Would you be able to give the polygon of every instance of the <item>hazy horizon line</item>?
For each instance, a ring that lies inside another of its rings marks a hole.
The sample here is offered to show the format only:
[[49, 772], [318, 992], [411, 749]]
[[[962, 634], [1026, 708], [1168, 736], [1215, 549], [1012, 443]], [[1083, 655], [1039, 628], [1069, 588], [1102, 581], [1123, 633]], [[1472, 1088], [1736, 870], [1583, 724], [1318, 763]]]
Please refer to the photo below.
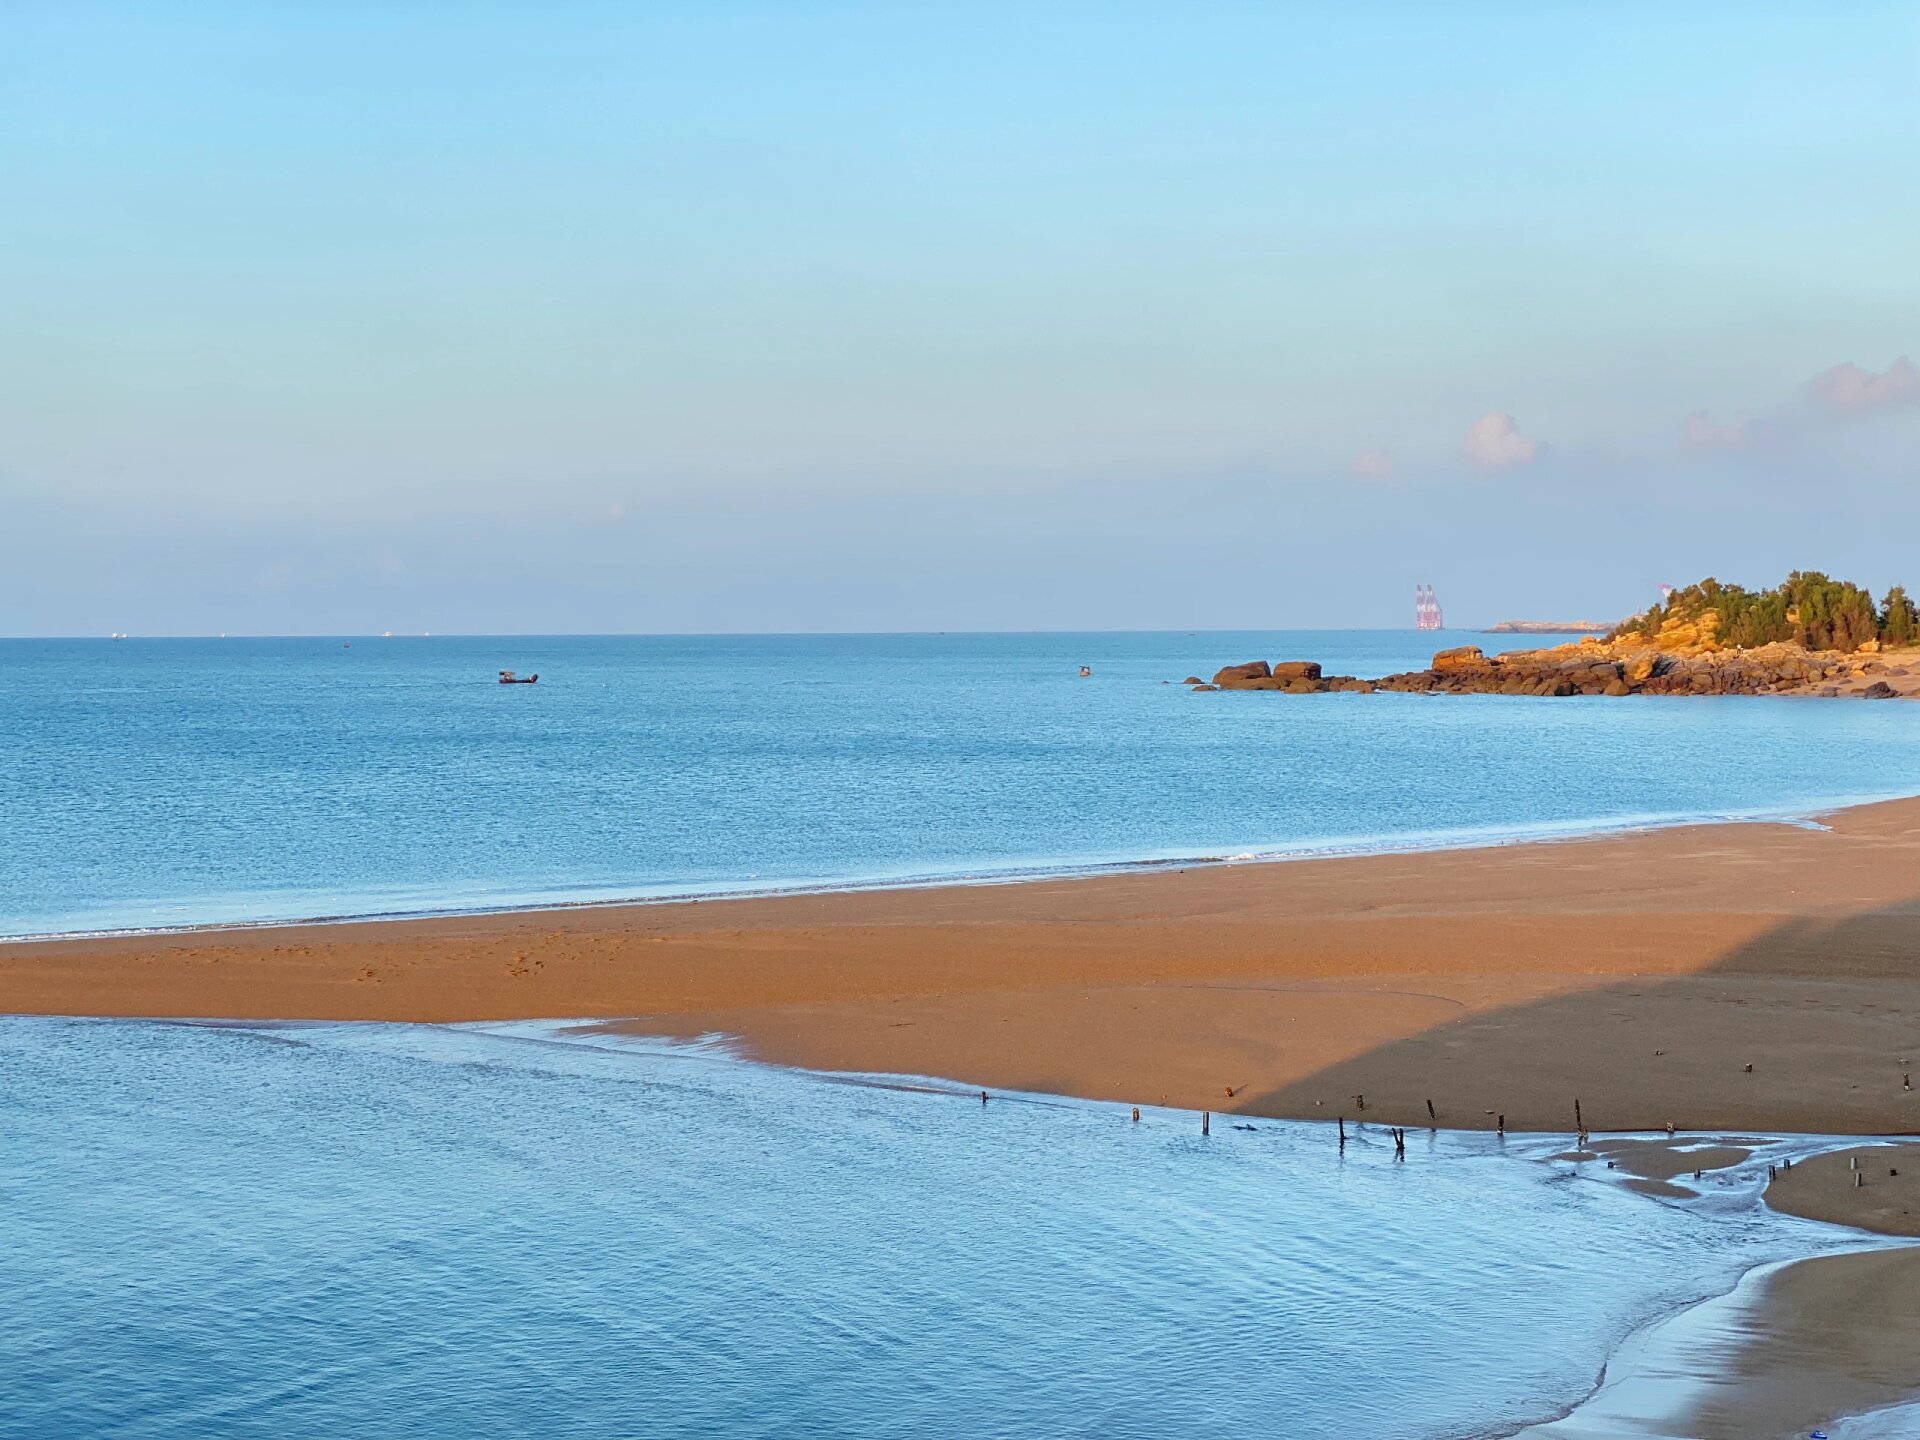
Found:
[[[1221, 626], [1105, 629], [1045, 629], [966, 628], [902, 630], [520, 631], [357, 632], [348, 630], [301, 632], [207, 632], [151, 634], [0, 634], [0, 641], [157, 641], [219, 639], [258, 640], [333, 640], [646, 638], [677, 639], [862, 637], [1097, 635], [1176, 635], [1273, 633], [1492, 634], [1491, 626], [1451, 625], [1437, 631], [1422, 631], [1413, 626], [1272, 626]], [[1590, 633], [1583, 627], [1517, 633], [1571, 634]], [[1502, 620], [1492, 624], [1522, 623], [1533, 625], [1545, 622]]]

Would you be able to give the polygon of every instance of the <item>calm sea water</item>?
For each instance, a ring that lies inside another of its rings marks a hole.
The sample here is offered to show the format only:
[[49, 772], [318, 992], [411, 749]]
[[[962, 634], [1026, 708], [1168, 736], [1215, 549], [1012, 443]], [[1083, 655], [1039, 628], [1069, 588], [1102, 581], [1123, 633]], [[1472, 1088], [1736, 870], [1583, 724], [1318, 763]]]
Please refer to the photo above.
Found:
[[1619, 1339], [1654, 1312], [1726, 1290], [1753, 1263], [1859, 1244], [1857, 1236], [1765, 1213], [1756, 1200], [1766, 1154], [1691, 1203], [1663, 1204], [1624, 1191], [1602, 1170], [1553, 1161], [1555, 1140], [1414, 1134], [1401, 1164], [1383, 1133], [1360, 1128], [1342, 1155], [1325, 1126], [1262, 1122], [1200, 1138], [1195, 1116], [1035, 1098], [977, 1099], [855, 1084], [667, 1050], [565, 1043], [558, 1027], [232, 1026], [0, 1017], [0, 1434], [9, 1437], [562, 1437], [1362, 1437], [1379, 1440], [1502, 1435], [1580, 1400]]
[[[1169, 681], [1248, 657], [1313, 657], [1340, 671], [1374, 674], [1423, 664], [1437, 640], [1411, 632], [886, 636], [0, 641], [0, 935], [418, 911], [841, 883], [1048, 872], [1158, 859], [1449, 843], [1702, 816], [1800, 810], [1835, 801], [1920, 791], [1920, 726], [1911, 707], [1855, 702], [1195, 695]], [[542, 674], [538, 686], [495, 685], [499, 667]]]

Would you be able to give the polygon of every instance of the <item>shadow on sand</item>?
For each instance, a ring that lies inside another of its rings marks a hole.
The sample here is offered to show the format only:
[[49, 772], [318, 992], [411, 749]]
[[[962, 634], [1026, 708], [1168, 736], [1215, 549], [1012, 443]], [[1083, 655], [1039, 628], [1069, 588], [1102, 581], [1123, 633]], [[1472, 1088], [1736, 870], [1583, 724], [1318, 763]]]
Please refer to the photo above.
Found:
[[[1576, 1099], [1589, 1130], [1748, 1129], [1818, 1133], [1920, 1133], [1920, 1092], [1906, 1087], [1920, 1064], [1920, 896], [1852, 917], [1783, 923], [1694, 974], [1615, 982], [1467, 1017], [1382, 1046], [1241, 1103], [1247, 1113], [1356, 1119], [1395, 1125], [1493, 1129], [1501, 1116], [1510, 1130], [1574, 1130]], [[1542, 930], [1541, 950], [1562, 949], [1577, 964], [1581, 927], [1561, 924]]]

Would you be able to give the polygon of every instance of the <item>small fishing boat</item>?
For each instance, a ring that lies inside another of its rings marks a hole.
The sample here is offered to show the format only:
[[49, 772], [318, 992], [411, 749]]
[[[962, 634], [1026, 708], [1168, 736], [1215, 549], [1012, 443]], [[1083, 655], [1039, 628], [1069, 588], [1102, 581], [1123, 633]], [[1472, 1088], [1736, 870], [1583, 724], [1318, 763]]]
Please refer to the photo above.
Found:
[[500, 670], [498, 674], [498, 683], [503, 685], [516, 684], [536, 684], [540, 676], [536, 673], [524, 678], [517, 677], [513, 670]]

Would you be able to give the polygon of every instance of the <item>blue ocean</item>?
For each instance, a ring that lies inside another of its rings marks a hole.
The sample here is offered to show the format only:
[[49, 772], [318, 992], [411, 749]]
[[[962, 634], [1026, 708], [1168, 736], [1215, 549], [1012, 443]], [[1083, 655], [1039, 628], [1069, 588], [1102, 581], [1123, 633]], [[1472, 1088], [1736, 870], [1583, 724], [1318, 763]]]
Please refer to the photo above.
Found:
[[[0, 936], [488, 908], [806, 887], [1017, 877], [1197, 858], [1268, 857], [1483, 842], [1711, 817], [1799, 814], [1844, 801], [1920, 792], [1920, 730], [1907, 707], [1785, 698], [1647, 699], [1195, 694], [1176, 682], [1246, 658], [1316, 658], [1333, 671], [1371, 675], [1423, 665], [1437, 644], [1531, 645], [1518, 637], [1344, 632], [840, 636], [0, 640]], [[498, 686], [499, 668], [541, 675], [538, 685]]]

